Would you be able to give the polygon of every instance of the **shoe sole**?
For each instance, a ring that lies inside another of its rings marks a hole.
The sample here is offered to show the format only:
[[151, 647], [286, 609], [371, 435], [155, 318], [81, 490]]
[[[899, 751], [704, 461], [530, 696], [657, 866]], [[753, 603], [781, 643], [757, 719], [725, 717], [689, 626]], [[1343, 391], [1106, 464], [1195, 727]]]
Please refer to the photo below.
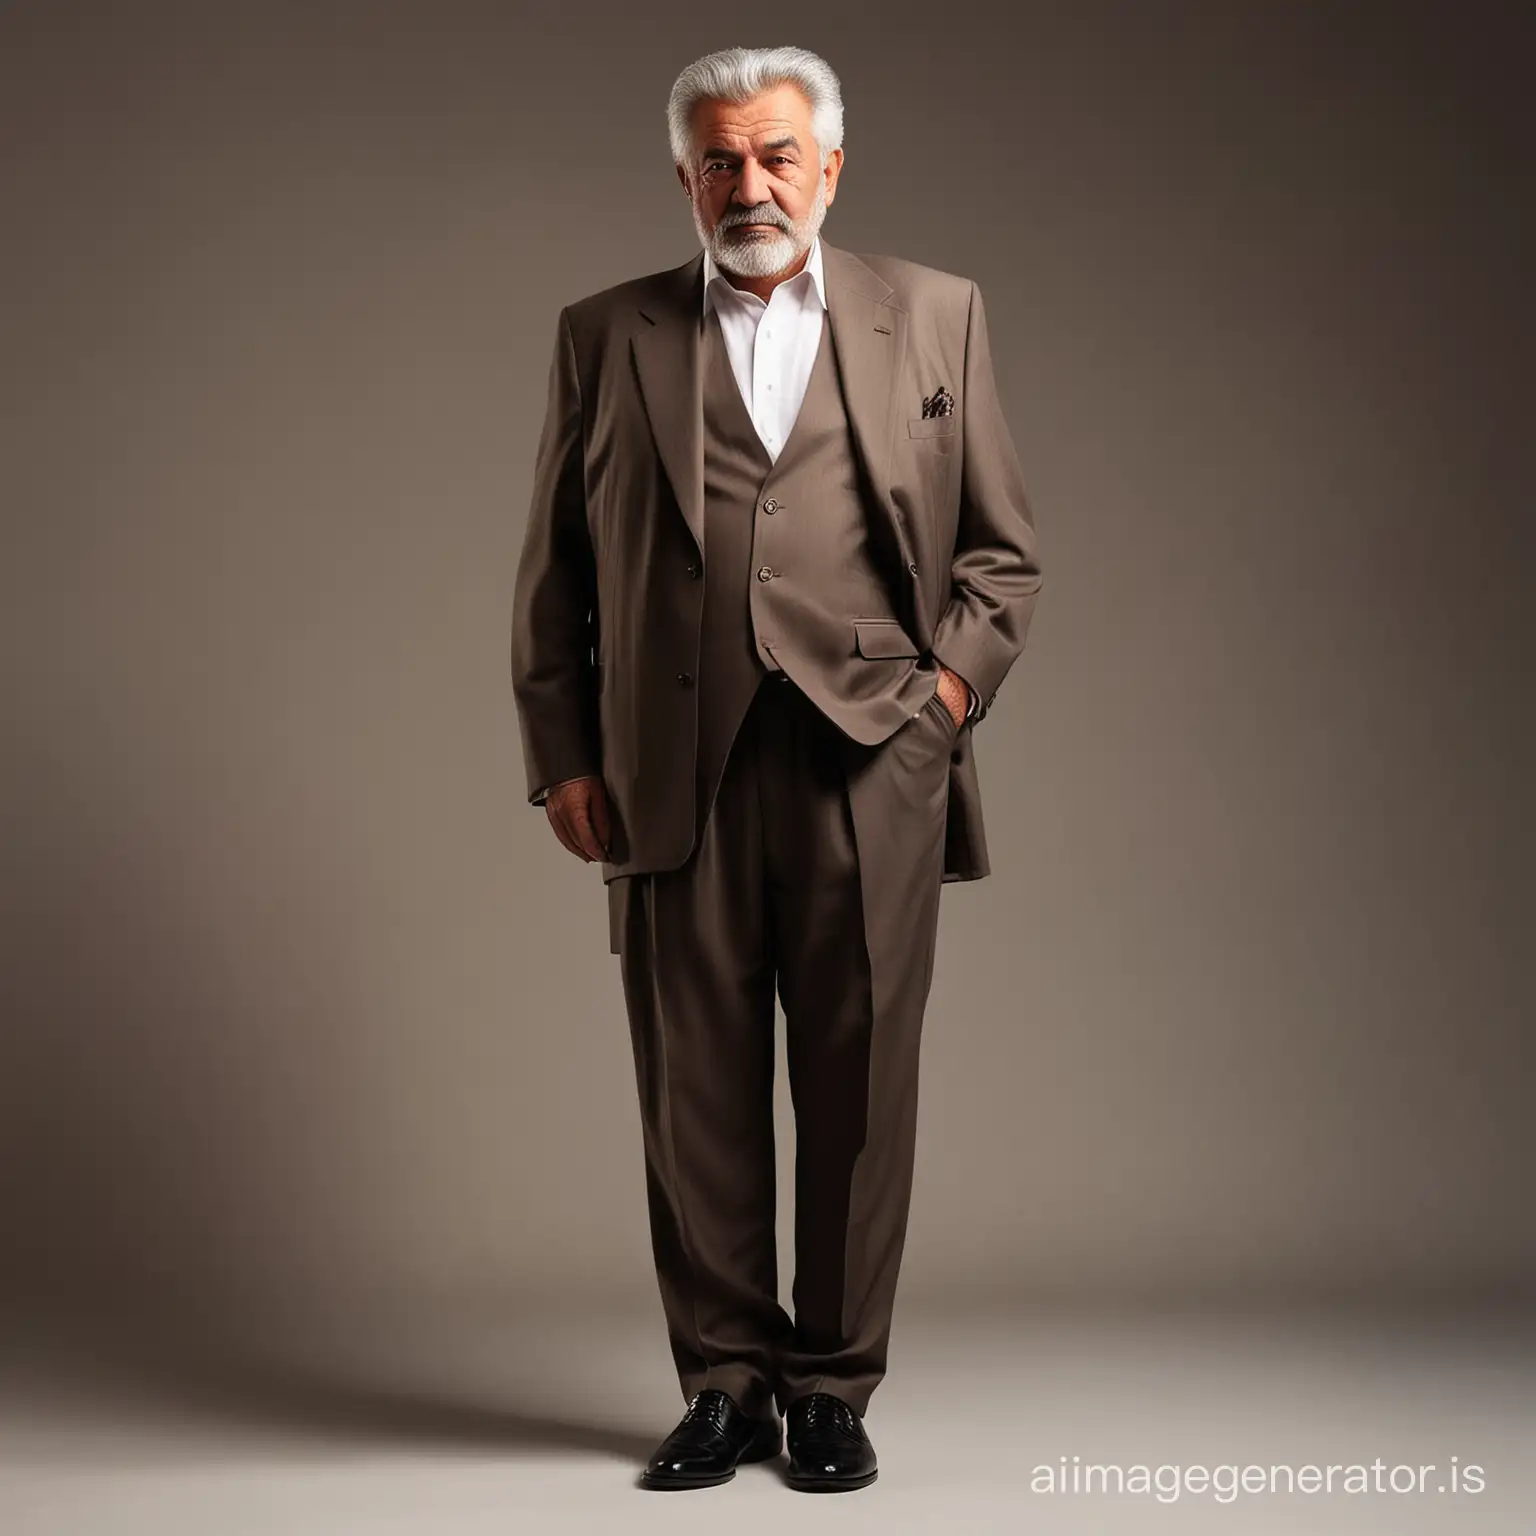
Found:
[[647, 1472], [642, 1472], [639, 1480], [642, 1487], [655, 1491], [681, 1491], [722, 1485], [736, 1477], [736, 1466], [763, 1462], [779, 1456], [782, 1450], [781, 1434], [775, 1436], [774, 1444], [759, 1443], [748, 1447], [729, 1470], [719, 1475], [690, 1478], [655, 1477]]
[[681, 1491], [718, 1486], [731, 1480], [737, 1475], [734, 1467], [724, 1474], [713, 1477], [685, 1480], [670, 1479], [666, 1480], [654, 1478], [643, 1472], [640, 1478], [640, 1486], [650, 1491]]
[[785, 1475], [785, 1481], [799, 1493], [848, 1493], [856, 1488], [866, 1488], [880, 1476], [880, 1468], [876, 1467], [873, 1471], [867, 1471], [856, 1478], [807, 1478], [803, 1476]]
[[878, 1477], [877, 1468], [864, 1475], [842, 1479], [786, 1475], [788, 1486], [798, 1491], [813, 1492], [834, 1492], [851, 1491], [866, 1487]]

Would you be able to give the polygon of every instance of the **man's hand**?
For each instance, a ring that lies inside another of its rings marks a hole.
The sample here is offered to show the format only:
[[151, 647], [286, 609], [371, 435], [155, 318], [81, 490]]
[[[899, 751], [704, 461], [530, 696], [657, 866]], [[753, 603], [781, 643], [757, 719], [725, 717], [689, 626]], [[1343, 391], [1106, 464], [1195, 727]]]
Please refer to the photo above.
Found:
[[565, 781], [550, 789], [544, 802], [547, 816], [557, 836], [567, 849], [587, 863], [607, 858], [610, 831], [609, 808], [602, 777], [594, 775]]
[[958, 674], [939, 663], [938, 694], [955, 722], [957, 731], [963, 725], [969, 708], [970, 692], [967, 682]]

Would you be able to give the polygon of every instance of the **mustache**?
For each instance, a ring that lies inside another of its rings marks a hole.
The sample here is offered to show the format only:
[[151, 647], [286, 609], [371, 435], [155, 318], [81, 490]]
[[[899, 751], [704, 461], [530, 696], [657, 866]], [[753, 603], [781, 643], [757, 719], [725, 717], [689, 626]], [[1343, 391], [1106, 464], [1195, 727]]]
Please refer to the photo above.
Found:
[[790, 223], [779, 210], [745, 210], [738, 214], [722, 216], [716, 228], [727, 229], [747, 224], [760, 223], [770, 224], [785, 232], [790, 230]]

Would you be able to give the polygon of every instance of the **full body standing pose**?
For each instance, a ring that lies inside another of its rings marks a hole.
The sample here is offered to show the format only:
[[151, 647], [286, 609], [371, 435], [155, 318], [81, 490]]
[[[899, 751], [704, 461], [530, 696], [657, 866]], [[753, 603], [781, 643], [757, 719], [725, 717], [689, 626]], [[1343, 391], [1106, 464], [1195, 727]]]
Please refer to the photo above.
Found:
[[[790, 1485], [812, 1491], [863, 1487], [877, 1474], [863, 1413], [883, 1374], [914, 1170], [920, 1030], [932, 972], [941, 883], [989, 873], [972, 736], [1022, 647], [1041, 581], [1032, 516], [995, 386], [981, 295], [973, 281], [896, 257], [852, 254], [819, 237], [843, 165], [841, 91], [826, 61], [800, 48], [731, 49], [699, 59], [679, 76], [667, 107], [671, 150], [703, 250], [683, 265], [619, 284], [561, 309], [514, 603], [512, 674], [530, 795], [571, 853], [602, 864], [637, 1073], [653, 1250], [669, 1337], [687, 1410], [641, 1474], [645, 1487], [700, 1487], [732, 1478], [737, 1462], [777, 1456], [787, 1424]], [[796, 1132], [793, 1317], [778, 1302], [772, 1092], [776, 990], [782, 1004]]]

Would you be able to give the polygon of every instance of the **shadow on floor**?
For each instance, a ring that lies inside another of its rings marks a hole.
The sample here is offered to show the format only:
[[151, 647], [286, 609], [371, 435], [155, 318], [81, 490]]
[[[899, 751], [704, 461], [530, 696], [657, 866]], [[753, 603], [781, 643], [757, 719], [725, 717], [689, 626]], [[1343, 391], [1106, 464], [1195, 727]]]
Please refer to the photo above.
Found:
[[136, 1335], [87, 1335], [77, 1330], [52, 1340], [33, 1338], [26, 1352], [24, 1378], [41, 1386], [47, 1401], [97, 1417], [120, 1414], [138, 1425], [160, 1420], [369, 1445], [395, 1444], [427, 1449], [594, 1454], [642, 1464], [670, 1424], [638, 1432], [576, 1414], [458, 1400], [445, 1391], [363, 1380], [357, 1370], [273, 1351], [267, 1354], [206, 1340], [194, 1342], [153, 1332]]

